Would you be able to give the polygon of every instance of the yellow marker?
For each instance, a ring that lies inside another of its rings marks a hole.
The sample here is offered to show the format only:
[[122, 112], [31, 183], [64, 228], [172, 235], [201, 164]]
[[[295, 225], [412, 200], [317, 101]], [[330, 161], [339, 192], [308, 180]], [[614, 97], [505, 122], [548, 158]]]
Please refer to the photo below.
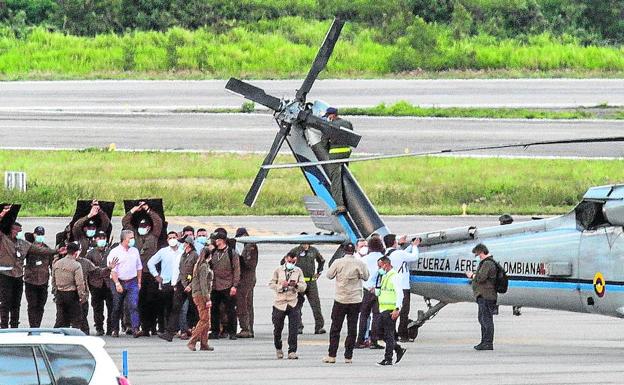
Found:
[[593, 285], [596, 295], [601, 298], [605, 295], [606, 289], [606, 282], [603, 276], [600, 272], [597, 272], [594, 276], [593, 281]]

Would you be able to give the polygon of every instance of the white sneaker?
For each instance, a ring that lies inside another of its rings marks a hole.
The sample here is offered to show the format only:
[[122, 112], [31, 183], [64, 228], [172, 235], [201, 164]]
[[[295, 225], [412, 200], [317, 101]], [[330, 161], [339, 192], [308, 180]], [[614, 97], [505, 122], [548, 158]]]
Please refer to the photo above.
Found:
[[282, 359], [284, 358], [284, 354], [282, 350], [276, 350], [276, 355], [277, 359]]

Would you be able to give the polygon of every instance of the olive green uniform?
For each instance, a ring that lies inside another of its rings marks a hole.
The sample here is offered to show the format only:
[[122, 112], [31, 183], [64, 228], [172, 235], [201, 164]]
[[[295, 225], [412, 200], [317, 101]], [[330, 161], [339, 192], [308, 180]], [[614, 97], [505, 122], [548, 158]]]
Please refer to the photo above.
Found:
[[[324, 319], [322, 314], [320, 301], [316, 279], [314, 276], [321, 273], [324, 267], [325, 261], [319, 251], [315, 247], [311, 246], [306, 250], [301, 245], [292, 249], [290, 252], [298, 256], [296, 266], [300, 268], [303, 272], [305, 281], [307, 285], [306, 289], [303, 294], [299, 296], [300, 300], [298, 305], [302, 308], [306, 296], [310, 304], [315, 322], [315, 333], [324, 327]], [[301, 322], [299, 330], [303, 331], [303, 323]]]

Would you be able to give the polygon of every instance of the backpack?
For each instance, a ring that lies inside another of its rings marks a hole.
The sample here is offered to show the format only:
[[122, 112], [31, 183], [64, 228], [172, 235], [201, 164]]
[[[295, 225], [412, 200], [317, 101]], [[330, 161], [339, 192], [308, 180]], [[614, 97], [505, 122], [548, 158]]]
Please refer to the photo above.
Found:
[[508, 277], [504, 268], [496, 261], [492, 259], [495, 264], [497, 271], [495, 283], [495, 289], [497, 293], [503, 294], [507, 292], [508, 288]]

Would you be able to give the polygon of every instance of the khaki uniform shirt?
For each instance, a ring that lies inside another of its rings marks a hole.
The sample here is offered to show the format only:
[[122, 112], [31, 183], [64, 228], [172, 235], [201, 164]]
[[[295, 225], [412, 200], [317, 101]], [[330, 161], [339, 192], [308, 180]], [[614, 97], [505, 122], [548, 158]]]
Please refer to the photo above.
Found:
[[[269, 283], [269, 287], [276, 293], [273, 305], [276, 309], [283, 311], [287, 310], [287, 306], [295, 307], [298, 302], [298, 294], [305, 292], [307, 286], [301, 269], [295, 266], [293, 270], [287, 272], [285, 265], [276, 268]], [[284, 291], [282, 286], [283, 282], [289, 282], [293, 279], [296, 283], [295, 287], [289, 287]]]
[[495, 287], [497, 272], [497, 268], [491, 256], [488, 257], [480, 261], [477, 269], [472, 278], [472, 288], [475, 299], [482, 297], [485, 299], [496, 301], [497, 299], [497, 293]]
[[86, 284], [80, 263], [72, 257], [64, 257], [54, 263], [52, 270], [52, 283], [53, 291], [65, 291], [63, 292], [77, 291], [81, 303], [84, 303], [87, 299]]
[[[91, 248], [95, 247], [94, 237], [88, 238], [83, 229], [86, 222], [90, 219], [87, 215], [77, 220], [74, 224], [72, 228], [72, 233], [74, 240], [80, 244], [81, 248], [79, 257], [84, 257]], [[95, 231], [102, 231], [106, 232], [108, 229], [110, 224], [110, 220], [104, 211], [99, 211], [97, 215], [100, 217], [100, 225]]]
[[[29, 252], [26, 256], [26, 264], [24, 268], [24, 282], [39, 286], [48, 285], [50, 276], [50, 270], [52, 266], [53, 256], [46, 256]], [[32, 243], [34, 245], [47, 248], [47, 245], [40, 243]]]
[[231, 251], [232, 257], [229, 257], [229, 246], [226, 246], [223, 250], [215, 249], [212, 253], [212, 260], [214, 276], [214, 284], [213, 289], [219, 291], [229, 289], [232, 287], [238, 287], [240, 280], [240, 258], [236, 250], [232, 249]]
[[337, 260], [331, 265], [326, 274], [329, 279], [336, 279], [335, 300], [340, 303], [346, 304], [361, 303], [363, 295], [363, 281], [369, 280], [369, 272], [367, 266], [359, 258], [355, 258], [352, 254], [348, 254]]
[[12, 267], [12, 269], [7, 271], [0, 271], [0, 274], [2, 274], [16, 278], [22, 277], [24, 274], [24, 261], [27, 255], [31, 254], [34, 256], [45, 256], [52, 257], [56, 252], [55, 250], [33, 244], [24, 240], [18, 239], [14, 240], [0, 231], [0, 266]]
[[155, 211], [150, 209], [148, 215], [152, 222], [151, 230], [148, 234], [139, 236], [138, 229], [133, 226], [131, 221], [132, 219], [133, 213], [129, 212], [122, 218], [122, 225], [123, 229], [132, 230], [135, 234], [135, 246], [139, 251], [144, 273], [149, 273], [148, 265], [147, 264], [149, 260], [159, 249], [158, 245], [163, 226], [163, 223], [161, 218]]
[[194, 272], [193, 280], [191, 281], [192, 293], [193, 296], [202, 296], [206, 299], [209, 299], [211, 294], [212, 288], [212, 284], [214, 276], [212, 271], [210, 268], [208, 263], [204, 260], [204, 261], [198, 264]]

